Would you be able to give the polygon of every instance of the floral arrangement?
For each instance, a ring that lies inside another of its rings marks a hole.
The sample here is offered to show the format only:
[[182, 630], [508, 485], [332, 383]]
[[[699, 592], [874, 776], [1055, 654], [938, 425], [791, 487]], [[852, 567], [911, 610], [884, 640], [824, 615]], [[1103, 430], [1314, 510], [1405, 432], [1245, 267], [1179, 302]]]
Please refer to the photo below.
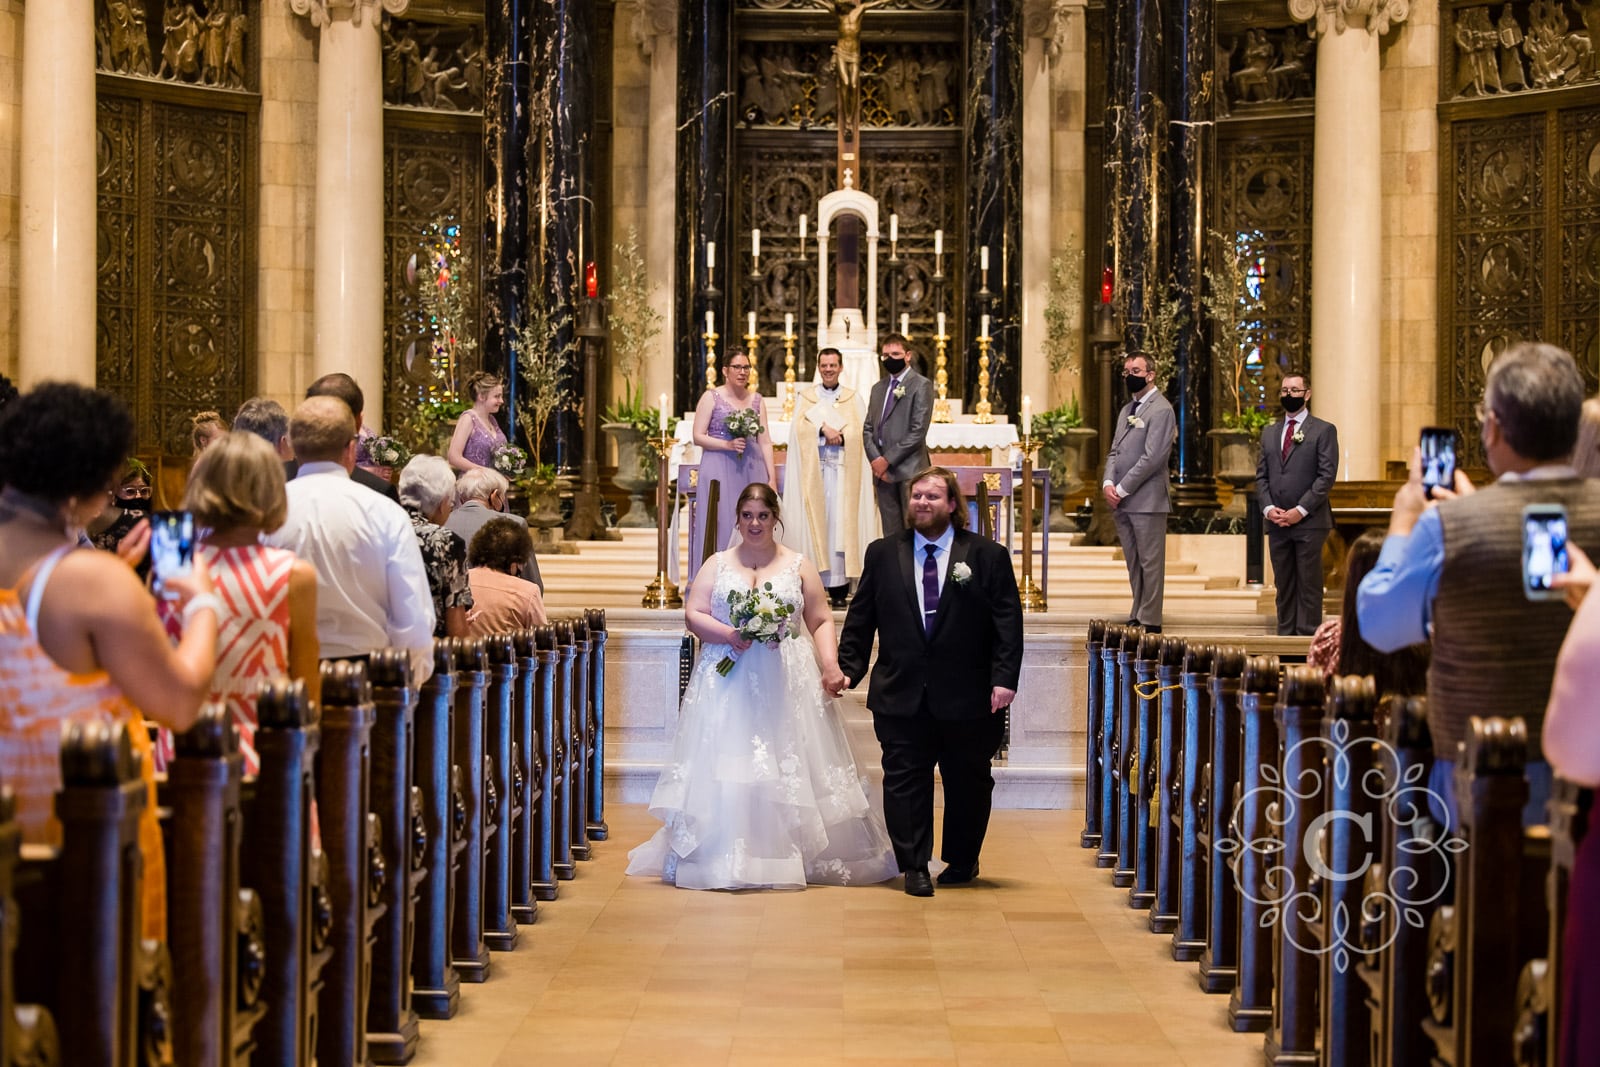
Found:
[[364, 437], [363, 441], [365, 453], [372, 465], [393, 468], [403, 467], [411, 457], [411, 452], [399, 438], [389, 435]]
[[491, 467], [509, 479], [515, 480], [521, 477], [527, 467], [527, 454], [522, 448], [509, 444], [504, 444], [495, 448], [491, 454]]
[[[740, 636], [756, 643], [776, 647], [782, 640], [797, 635], [792, 626], [794, 606], [773, 594], [771, 581], [748, 591], [733, 590], [728, 593], [729, 613], [733, 627]], [[737, 661], [739, 653], [732, 649], [716, 664], [716, 671], [723, 676], [727, 676]]]
[[950, 577], [953, 582], [958, 585], [964, 585], [972, 578], [972, 572], [970, 566], [964, 562], [957, 562], [952, 567], [950, 573]]
[[760, 416], [754, 408], [736, 410], [725, 419], [725, 427], [730, 440], [740, 438], [752, 439], [760, 436], [764, 429]]

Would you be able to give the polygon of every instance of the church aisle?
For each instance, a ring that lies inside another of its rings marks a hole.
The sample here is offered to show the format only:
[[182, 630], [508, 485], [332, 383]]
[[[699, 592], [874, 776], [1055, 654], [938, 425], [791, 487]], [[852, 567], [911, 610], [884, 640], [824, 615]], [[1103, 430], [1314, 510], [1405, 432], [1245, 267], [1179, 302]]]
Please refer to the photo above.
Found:
[[897, 885], [780, 893], [690, 892], [623, 876], [627, 851], [656, 827], [641, 806], [607, 808], [611, 835], [531, 928], [524, 927], [518, 951], [495, 955], [489, 983], [462, 987], [461, 1012], [450, 1022], [424, 1022], [416, 1067], [534, 1064], [1009, 1063], [1253, 1065], [1261, 1062], [1261, 1035], [1235, 1035], [1226, 1029], [1226, 997], [1205, 997], [1195, 985], [1195, 966], [1170, 961], [1167, 938], [1154, 935], [1077, 842], [1081, 812], [996, 811], [985, 851], [983, 876], [974, 888], [940, 889], [931, 902], [907, 898]]

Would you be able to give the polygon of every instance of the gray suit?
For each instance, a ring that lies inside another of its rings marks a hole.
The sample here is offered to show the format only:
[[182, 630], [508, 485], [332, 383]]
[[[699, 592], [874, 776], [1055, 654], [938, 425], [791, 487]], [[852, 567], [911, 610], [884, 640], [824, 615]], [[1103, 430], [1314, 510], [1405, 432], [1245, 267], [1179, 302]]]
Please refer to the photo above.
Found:
[[[478, 500], [470, 500], [454, 508], [446, 519], [445, 528], [457, 534], [469, 548], [474, 535], [493, 518], [508, 518], [526, 527], [526, 520], [520, 516], [494, 511]], [[535, 554], [531, 549], [521, 577], [534, 583], [544, 593], [544, 585]]]
[[889, 392], [890, 377], [881, 379], [871, 388], [863, 430], [863, 443], [869, 461], [884, 457], [889, 463], [884, 480], [873, 482], [885, 537], [890, 537], [906, 527], [905, 504], [910, 479], [931, 465], [925, 439], [930, 425], [934, 396], [934, 383], [908, 366], [898, 378], [904, 394], [891, 400]]
[[1323, 617], [1322, 547], [1334, 524], [1327, 496], [1337, 474], [1339, 451], [1336, 427], [1306, 413], [1299, 428], [1304, 440], [1291, 443], [1287, 459], [1283, 454], [1285, 422], [1280, 420], [1263, 429], [1257, 475], [1258, 502], [1261, 508], [1304, 509], [1306, 516], [1294, 526], [1282, 527], [1268, 521], [1266, 527], [1276, 589], [1277, 630], [1280, 635], [1313, 635]]
[[1132, 594], [1131, 620], [1147, 627], [1159, 627], [1162, 623], [1167, 516], [1170, 510], [1168, 463], [1176, 435], [1175, 415], [1170, 404], [1157, 388], [1143, 403], [1133, 399], [1120, 410], [1102, 481], [1119, 488], [1122, 498], [1112, 513], [1127, 564]]

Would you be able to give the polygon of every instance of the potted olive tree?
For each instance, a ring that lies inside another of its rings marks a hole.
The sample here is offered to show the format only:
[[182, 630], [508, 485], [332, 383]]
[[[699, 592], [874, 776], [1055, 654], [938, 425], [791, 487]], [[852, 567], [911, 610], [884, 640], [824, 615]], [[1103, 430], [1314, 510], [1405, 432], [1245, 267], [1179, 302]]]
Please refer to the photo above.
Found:
[[559, 478], [554, 465], [537, 461], [550, 417], [562, 404], [566, 361], [559, 333], [560, 317], [551, 314], [542, 293], [531, 292], [523, 320], [515, 327], [511, 344], [521, 385], [517, 398], [516, 420], [528, 442], [532, 459], [516, 486], [528, 495], [528, 524], [539, 531], [537, 544], [550, 552], [554, 543], [550, 530], [561, 525]]
[[1205, 274], [1207, 291], [1201, 301], [1212, 323], [1214, 365], [1227, 375], [1227, 392], [1232, 408], [1223, 412], [1220, 425], [1207, 433], [1217, 444], [1216, 477], [1234, 488], [1233, 500], [1223, 512], [1224, 516], [1243, 516], [1245, 509], [1245, 491], [1255, 480], [1260, 450], [1260, 433], [1271, 417], [1252, 393], [1257, 388], [1249, 376], [1249, 357], [1253, 344], [1249, 333], [1251, 323], [1259, 319], [1259, 297], [1250, 291], [1247, 267], [1254, 253], [1244, 235], [1233, 241], [1214, 231], [1210, 234], [1216, 247], [1214, 264]]
[[1094, 429], [1084, 425], [1077, 390], [1082, 338], [1082, 251], [1073, 256], [1053, 256], [1048, 297], [1044, 310], [1045, 334], [1042, 347], [1051, 374], [1065, 376], [1070, 382], [1070, 397], [1066, 402], [1033, 418], [1033, 434], [1039, 445], [1041, 462], [1050, 472], [1053, 491], [1061, 507], [1049, 516], [1049, 527], [1054, 533], [1073, 530], [1071, 502], [1083, 488], [1082, 468], [1086, 445], [1097, 436]]
[[615, 246], [616, 265], [614, 285], [608, 302], [612, 365], [625, 384], [622, 398], [606, 408], [602, 429], [612, 437], [617, 447], [617, 472], [612, 481], [629, 494], [629, 511], [618, 521], [621, 527], [654, 529], [655, 523], [645, 496], [657, 483], [657, 452], [650, 437], [659, 424], [660, 410], [646, 406], [642, 375], [649, 344], [661, 333], [661, 315], [650, 305], [645, 266], [639, 249], [636, 229], [630, 226], [626, 242]]

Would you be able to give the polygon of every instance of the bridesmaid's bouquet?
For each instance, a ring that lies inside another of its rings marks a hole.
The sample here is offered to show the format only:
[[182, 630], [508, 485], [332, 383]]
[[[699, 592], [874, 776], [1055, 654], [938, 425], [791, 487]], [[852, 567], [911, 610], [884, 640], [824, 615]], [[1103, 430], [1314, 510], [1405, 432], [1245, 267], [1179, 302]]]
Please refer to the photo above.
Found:
[[731, 412], [724, 423], [726, 431], [730, 440], [740, 438], [753, 439], [759, 437], [764, 429], [760, 416], [753, 407]]
[[491, 464], [494, 469], [511, 480], [515, 480], [525, 472], [527, 461], [527, 453], [517, 445], [503, 444], [496, 447], [491, 454]]
[[366, 451], [373, 465], [392, 468], [405, 466], [410, 458], [410, 452], [398, 438], [386, 435], [369, 438], [366, 445]]
[[[782, 640], [795, 635], [792, 626], [794, 606], [776, 596], [772, 591], [772, 584], [768, 582], [759, 587], [745, 591], [733, 590], [728, 593], [731, 623], [739, 635], [755, 643], [776, 647]], [[739, 651], [731, 649], [717, 664], [716, 669], [721, 676], [728, 676], [738, 658]]]

